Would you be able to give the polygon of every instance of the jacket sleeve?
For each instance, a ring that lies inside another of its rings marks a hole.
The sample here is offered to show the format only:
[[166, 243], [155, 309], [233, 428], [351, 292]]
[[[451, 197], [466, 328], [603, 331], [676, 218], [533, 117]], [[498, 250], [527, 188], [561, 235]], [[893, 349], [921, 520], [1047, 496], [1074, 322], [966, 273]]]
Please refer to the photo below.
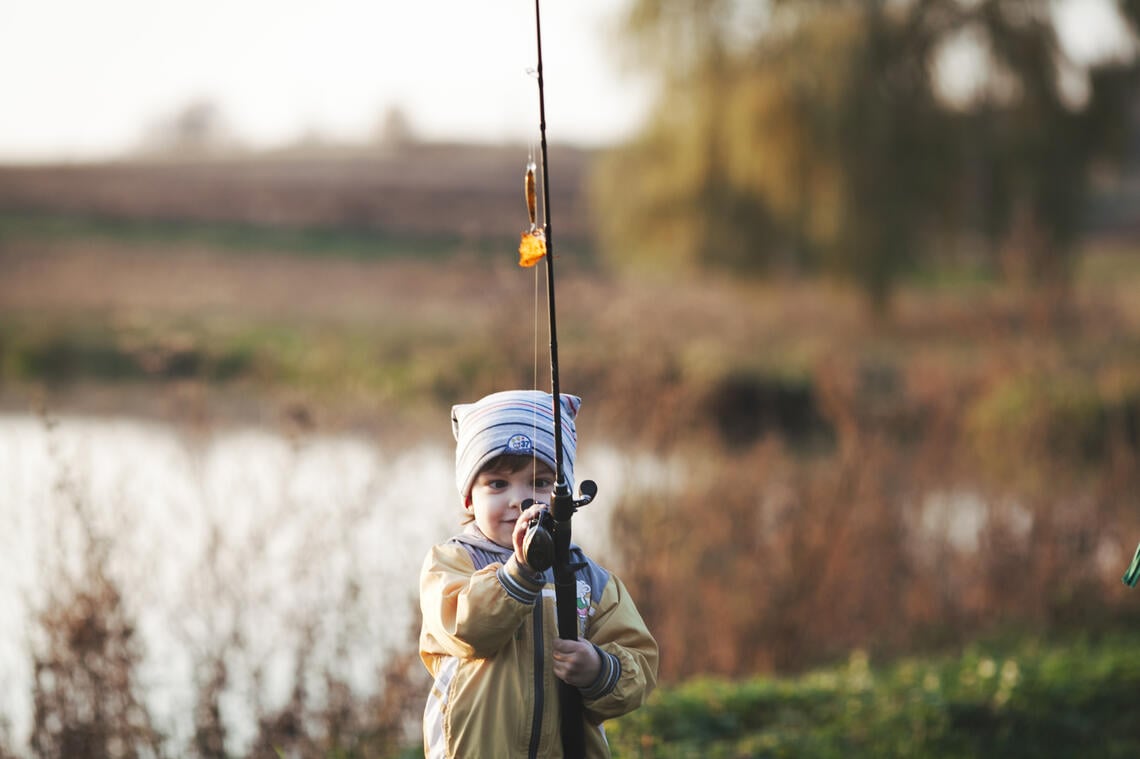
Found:
[[446, 655], [464, 658], [488, 658], [500, 650], [531, 612], [541, 593], [542, 584], [522, 571], [512, 556], [505, 564], [494, 563], [476, 571], [466, 550], [455, 543], [434, 546], [424, 561], [420, 578], [420, 605], [423, 618], [420, 639], [421, 656], [430, 669], [434, 656]]
[[627, 590], [616, 576], [611, 575], [587, 630], [586, 639], [598, 648], [602, 656], [602, 669], [595, 684], [581, 690], [588, 717], [595, 722], [616, 717], [634, 710], [642, 705], [656, 684], [659, 654], [657, 643], [650, 633]]

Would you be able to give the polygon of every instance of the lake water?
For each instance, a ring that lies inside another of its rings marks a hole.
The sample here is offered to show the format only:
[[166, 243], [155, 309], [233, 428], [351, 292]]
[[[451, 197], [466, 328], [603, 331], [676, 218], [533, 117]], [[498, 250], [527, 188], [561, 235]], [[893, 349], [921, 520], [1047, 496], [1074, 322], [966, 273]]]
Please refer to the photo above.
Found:
[[[223, 704], [232, 753], [242, 753], [254, 736], [255, 703], [268, 710], [282, 705], [291, 691], [298, 652], [305, 649], [314, 672], [333, 671], [365, 697], [376, 687], [379, 671], [393, 651], [407, 651], [419, 616], [415, 605], [418, 569], [428, 548], [458, 530], [459, 502], [455, 492], [452, 449], [344, 436], [316, 436], [295, 440], [254, 427], [193, 435], [158, 423], [127, 419], [0, 415], [0, 595], [0, 682], [0, 713], [7, 716], [13, 744], [25, 745], [31, 726], [31, 650], [42, 643], [34, 618], [53, 599], [65, 599], [90, 570], [90, 556], [104, 550], [106, 573], [119, 585], [145, 650], [138, 683], [158, 725], [176, 748], [189, 740], [202, 658], [239, 638], [242, 647], [225, 655], [231, 673]], [[629, 493], [679, 486], [680, 471], [655, 458], [597, 445], [581, 454], [576, 473], [599, 481], [600, 498], [574, 519], [574, 539], [603, 561], [616, 556], [607, 539], [608, 508]], [[322, 678], [313, 677], [309, 691], [319, 700]]]

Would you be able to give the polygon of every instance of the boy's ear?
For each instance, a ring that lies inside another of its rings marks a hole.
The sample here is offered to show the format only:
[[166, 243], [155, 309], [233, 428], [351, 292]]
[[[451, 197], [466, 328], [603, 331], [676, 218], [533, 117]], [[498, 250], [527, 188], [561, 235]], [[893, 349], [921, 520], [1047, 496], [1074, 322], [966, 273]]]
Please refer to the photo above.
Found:
[[465, 495], [464, 504], [465, 509], [470, 510], [472, 507], [472, 498], [470, 494]]

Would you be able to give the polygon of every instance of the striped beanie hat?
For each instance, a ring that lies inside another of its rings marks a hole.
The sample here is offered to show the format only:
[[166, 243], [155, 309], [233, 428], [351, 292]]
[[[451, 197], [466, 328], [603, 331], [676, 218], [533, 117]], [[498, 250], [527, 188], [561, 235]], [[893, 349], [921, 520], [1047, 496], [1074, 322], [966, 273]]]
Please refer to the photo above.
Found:
[[[534, 456], [556, 471], [552, 394], [537, 390], [517, 390], [493, 393], [472, 404], [455, 405], [452, 409], [452, 427], [456, 442], [456, 484], [462, 498], [466, 499], [477, 473], [491, 460], [501, 455]], [[573, 469], [576, 447], [575, 417], [582, 401], [578, 396], [562, 394], [560, 415], [562, 427], [563, 471], [568, 486], [573, 490], [574, 484]]]

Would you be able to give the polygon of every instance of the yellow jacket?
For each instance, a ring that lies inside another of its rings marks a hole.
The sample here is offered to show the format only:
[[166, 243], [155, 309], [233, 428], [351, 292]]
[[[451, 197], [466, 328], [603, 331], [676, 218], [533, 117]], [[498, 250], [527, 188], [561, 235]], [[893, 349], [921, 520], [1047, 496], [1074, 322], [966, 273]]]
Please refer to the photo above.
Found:
[[[561, 758], [562, 754], [557, 681], [548, 655], [557, 632], [552, 571], [548, 570], [542, 585], [519, 568], [511, 550], [490, 542], [472, 526], [465, 533], [431, 549], [420, 573], [420, 601], [423, 618], [420, 640], [420, 656], [434, 680], [424, 714], [424, 746], [427, 759]], [[572, 545], [571, 560], [587, 565], [577, 573], [579, 637], [594, 644], [601, 654], [602, 668], [595, 684], [583, 689], [586, 756], [592, 759], [611, 756], [601, 722], [639, 708], [657, 681], [658, 648], [622, 583]]]

